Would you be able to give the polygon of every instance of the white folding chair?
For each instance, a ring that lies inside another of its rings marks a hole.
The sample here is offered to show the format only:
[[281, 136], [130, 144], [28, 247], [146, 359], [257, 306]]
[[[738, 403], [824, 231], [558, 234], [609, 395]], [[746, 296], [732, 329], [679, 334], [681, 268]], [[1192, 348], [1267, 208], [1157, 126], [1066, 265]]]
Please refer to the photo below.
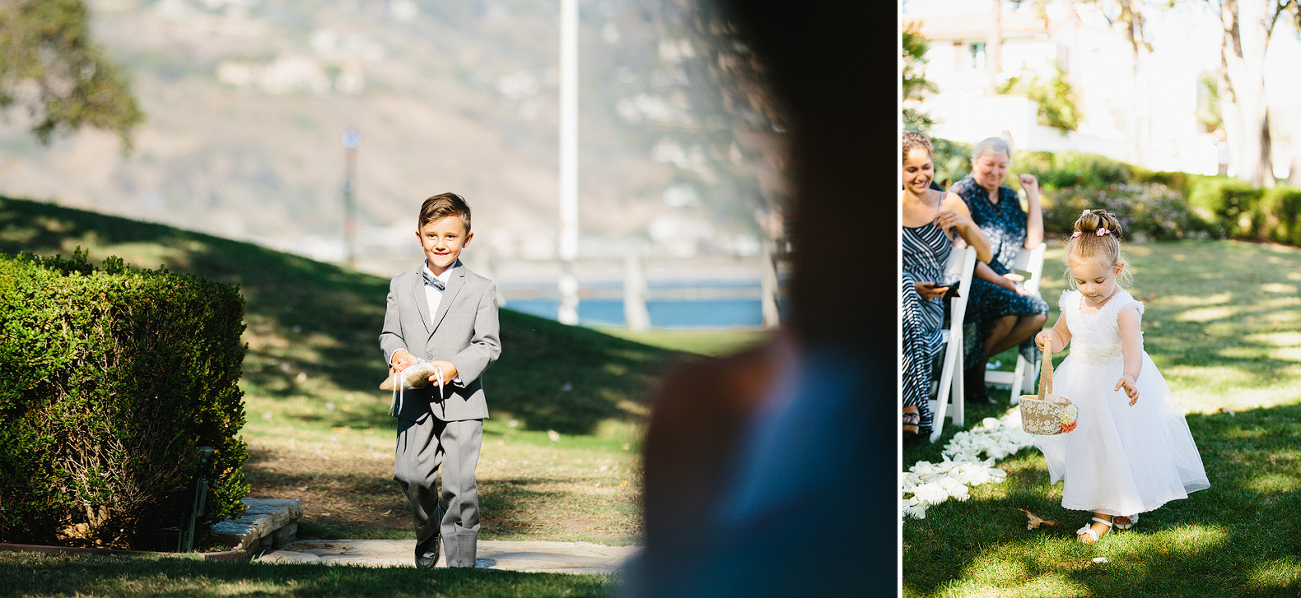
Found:
[[963, 357], [963, 322], [976, 262], [976, 252], [973, 247], [954, 248], [945, 269], [946, 280], [958, 279], [958, 296], [949, 300], [950, 326], [941, 332], [943, 340], [940, 361], [942, 365], [935, 399], [931, 400], [932, 424], [933, 430], [929, 438], [934, 443], [941, 434], [945, 417], [950, 417], [955, 425], [961, 426], [964, 422], [963, 396], [964, 392], [963, 377], [959, 374]]
[[[1014, 371], [987, 371], [985, 378], [986, 383], [1003, 388], [1011, 387], [1010, 403], [1014, 405], [1018, 404], [1022, 388], [1033, 389], [1038, 372], [1038, 363], [1030, 364], [1018, 352], [1017, 361]], [[1038, 294], [1043, 272], [1044, 258], [1047, 246], [1045, 242], [1032, 249], [1021, 251], [1018, 255], [1013, 270], [1026, 276], [1023, 286], [1028, 291]]]

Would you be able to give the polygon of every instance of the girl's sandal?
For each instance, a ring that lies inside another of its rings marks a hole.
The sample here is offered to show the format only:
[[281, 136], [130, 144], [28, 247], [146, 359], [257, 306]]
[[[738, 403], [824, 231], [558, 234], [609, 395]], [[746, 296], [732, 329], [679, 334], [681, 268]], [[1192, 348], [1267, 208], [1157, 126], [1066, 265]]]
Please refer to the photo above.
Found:
[[[1080, 542], [1088, 544], [1096, 543], [1099, 539], [1099, 534], [1092, 529], [1092, 523], [1081, 528], [1076, 532], [1077, 538]], [[1092, 521], [1104, 524], [1108, 529], [1114, 525], [1111, 521], [1105, 520], [1099, 517], [1093, 516]], [[1103, 535], [1107, 534], [1104, 530]], [[1085, 538], [1093, 538], [1090, 540]]]
[[902, 428], [905, 438], [911, 438], [919, 436], [920, 413], [916, 412], [910, 412], [904, 411], [902, 418]]
[[1127, 530], [1132, 528], [1138, 522], [1139, 518], [1138, 514], [1127, 516], [1118, 516], [1112, 519], [1115, 529], [1122, 530]]

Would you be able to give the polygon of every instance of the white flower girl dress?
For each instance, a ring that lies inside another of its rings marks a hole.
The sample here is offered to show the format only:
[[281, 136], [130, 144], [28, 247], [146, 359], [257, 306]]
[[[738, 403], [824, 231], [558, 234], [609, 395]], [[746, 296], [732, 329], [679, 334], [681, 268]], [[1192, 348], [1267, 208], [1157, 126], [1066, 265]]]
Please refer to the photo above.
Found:
[[1122, 289], [1095, 313], [1082, 313], [1082, 297], [1078, 291], [1063, 291], [1058, 305], [1071, 335], [1070, 354], [1055, 371], [1054, 391], [1072, 401], [1079, 409], [1078, 425], [1073, 432], [1052, 436], [1036, 436], [1036, 444], [1046, 456], [1052, 484], [1064, 478], [1062, 505], [1065, 509], [1095, 511], [1121, 517], [1151, 511], [1172, 500], [1186, 498], [1189, 493], [1211, 486], [1185, 419], [1166, 382], [1146, 352], [1136, 385], [1140, 395], [1133, 407], [1123, 390], [1113, 390], [1124, 370], [1118, 315], [1126, 307], [1137, 307], [1141, 317], [1145, 306]]

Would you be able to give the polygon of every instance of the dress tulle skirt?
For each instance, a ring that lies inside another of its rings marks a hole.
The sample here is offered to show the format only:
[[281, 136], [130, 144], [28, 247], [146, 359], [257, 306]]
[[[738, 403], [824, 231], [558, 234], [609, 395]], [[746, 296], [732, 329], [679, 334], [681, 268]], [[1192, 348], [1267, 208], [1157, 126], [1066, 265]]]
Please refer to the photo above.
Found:
[[1079, 407], [1078, 425], [1074, 431], [1065, 434], [1037, 437], [1036, 445], [1044, 452], [1053, 484], [1063, 479], [1062, 507], [1073, 510], [1096, 511], [1113, 515], [1128, 515], [1151, 511], [1172, 500], [1186, 498], [1189, 493], [1210, 487], [1209, 482], [1186, 421], [1167, 384], [1146, 352], [1137, 385], [1141, 396], [1133, 407], [1124, 392], [1112, 390], [1123, 372], [1123, 362], [1099, 365], [1078, 362], [1069, 356], [1055, 372], [1054, 388]]

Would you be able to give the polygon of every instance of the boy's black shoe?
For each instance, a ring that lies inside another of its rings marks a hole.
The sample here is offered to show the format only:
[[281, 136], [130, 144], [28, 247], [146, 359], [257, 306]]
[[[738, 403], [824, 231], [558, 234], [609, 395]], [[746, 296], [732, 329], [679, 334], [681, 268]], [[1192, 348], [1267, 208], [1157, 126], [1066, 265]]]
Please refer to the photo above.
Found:
[[986, 405], [993, 404], [993, 400], [989, 397], [985, 383], [985, 368], [981, 367], [964, 370], [964, 402], [967, 404], [979, 404]]
[[441, 540], [440, 534], [436, 532], [435, 534], [422, 543], [418, 543], [415, 550], [415, 563], [417, 568], [426, 569], [430, 569], [434, 568], [439, 559], [440, 554]]
[[417, 544], [415, 550], [415, 563], [417, 568], [426, 569], [434, 568], [439, 559], [441, 544], [441, 534], [440, 529], [442, 516], [444, 511], [440, 504], [435, 510], [437, 517], [427, 523], [434, 531], [423, 541], [419, 540], [419, 529], [417, 529]]

